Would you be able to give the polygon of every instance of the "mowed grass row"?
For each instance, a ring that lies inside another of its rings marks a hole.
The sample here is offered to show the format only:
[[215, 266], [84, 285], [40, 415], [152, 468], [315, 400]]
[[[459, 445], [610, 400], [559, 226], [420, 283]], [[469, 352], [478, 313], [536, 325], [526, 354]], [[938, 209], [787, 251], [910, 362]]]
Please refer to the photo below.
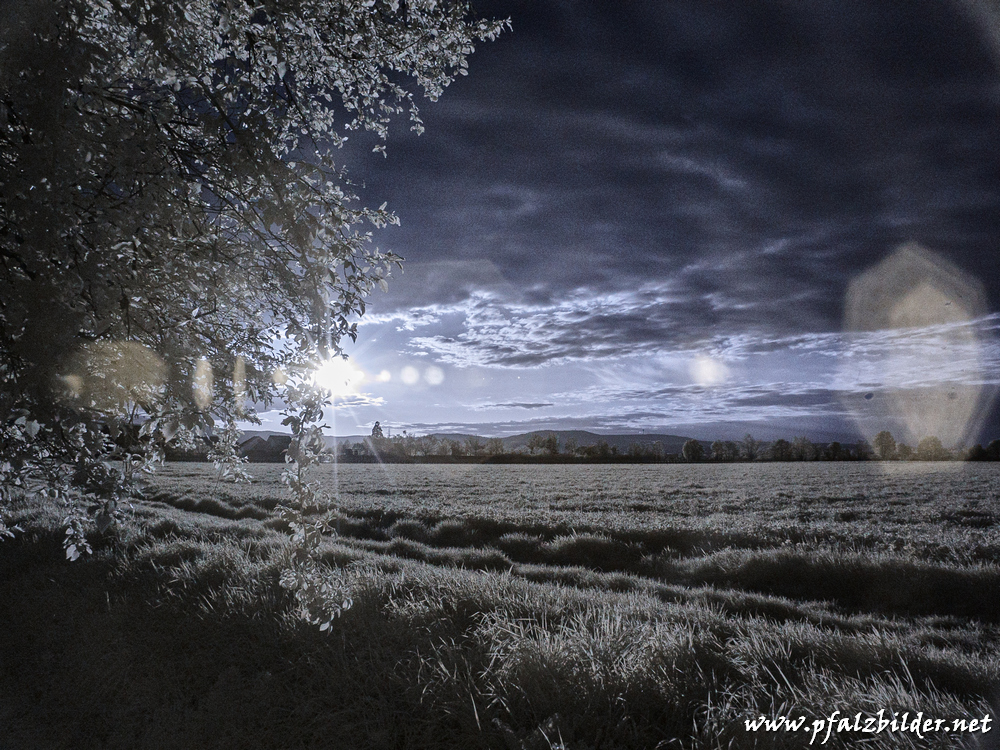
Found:
[[[276, 525], [248, 508], [265, 509], [273, 496], [265, 479], [252, 493], [202, 477], [202, 497], [182, 485], [196, 477], [166, 477], [115, 534], [95, 539], [95, 556], [73, 565], [61, 561], [59, 514], [26, 499], [12, 515], [32, 531], [0, 546], [0, 601], [8, 653], [0, 663], [0, 719], [10, 748], [331, 747], [638, 748], [803, 747], [808, 734], [748, 732], [743, 720], [758, 716], [924, 710], [925, 716], [983, 718], [998, 685], [996, 609], [984, 604], [997, 588], [995, 561], [925, 560], [914, 541], [967, 539], [969, 527], [941, 519], [942, 535], [922, 532], [901, 548], [878, 551], [862, 539], [803, 536], [790, 544], [783, 521], [761, 525], [762, 535], [694, 520], [668, 528], [582, 528], [570, 517], [547, 526], [540, 515], [494, 512], [457, 518], [436, 517], [433, 500], [409, 494], [415, 512], [377, 505], [391, 495], [352, 498], [344, 504], [340, 537], [323, 547], [330, 574], [348, 577], [356, 604], [325, 634], [301, 624], [277, 581], [288, 549]], [[869, 747], [956, 747], [960, 737], [885, 735], [865, 736]], [[827, 747], [854, 746], [862, 736], [833, 734]], [[974, 527], [985, 549], [992, 544], [990, 527]]]

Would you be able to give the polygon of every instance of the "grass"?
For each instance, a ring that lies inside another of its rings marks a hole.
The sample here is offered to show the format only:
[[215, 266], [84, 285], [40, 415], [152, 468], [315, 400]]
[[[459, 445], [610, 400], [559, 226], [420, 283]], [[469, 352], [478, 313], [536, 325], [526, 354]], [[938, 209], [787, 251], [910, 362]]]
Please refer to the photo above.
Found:
[[[251, 488], [215, 483], [202, 466], [171, 466], [115, 534], [93, 536], [94, 556], [71, 565], [62, 560], [58, 512], [26, 498], [9, 515], [30, 531], [0, 545], [0, 615], [6, 627], [0, 667], [0, 748], [497, 748], [501, 750], [647, 748], [797, 748], [807, 745], [808, 734], [748, 732], [743, 720], [756, 717], [919, 711], [933, 718], [983, 718], [1000, 685], [1000, 561], [996, 528], [984, 521], [997, 511], [993, 467], [975, 467], [976, 475], [914, 469], [911, 475], [868, 474], [851, 464], [819, 479], [795, 466], [782, 476], [773, 467], [688, 467], [398, 467], [388, 479], [377, 466], [340, 467], [340, 537], [325, 544], [322, 555], [332, 574], [349, 579], [356, 604], [325, 634], [300, 623], [278, 581], [287, 551], [285, 540], [265, 513], [282, 498], [273, 468], [264, 468]], [[958, 747], [970, 737], [832, 734], [827, 747]]]

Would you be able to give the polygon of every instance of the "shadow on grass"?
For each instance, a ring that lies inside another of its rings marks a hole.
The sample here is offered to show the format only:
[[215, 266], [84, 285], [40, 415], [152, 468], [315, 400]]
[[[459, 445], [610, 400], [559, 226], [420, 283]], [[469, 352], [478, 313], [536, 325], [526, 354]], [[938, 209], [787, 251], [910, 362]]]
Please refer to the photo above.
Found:
[[[927, 651], [884, 630], [870, 635], [841, 633], [804, 624], [728, 616], [709, 600], [672, 605], [634, 589], [636, 577], [575, 569], [603, 582], [592, 589], [533, 584], [515, 576], [439, 567], [330, 544], [326, 561], [348, 569], [356, 604], [325, 634], [290, 617], [291, 603], [277, 583], [284, 548], [271, 539], [218, 542], [154, 537], [125, 549], [107, 540], [92, 557], [71, 565], [64, 562], [57, 527], [0, 544], [0, 616], [5, 626], [0, 692], [5, 698], [5, 740], [11, 748], [169, 750], [173, 748], [480, 748], [543, 750], [562, 740], [570, 747], [637, 750], [673, 743], [701, 750], [716, 747], [721, 726], [737, 748], [791, 746], [779, 738], [740, 734], [741, 719], [764, 706], [796, 705], [811, 715], [822, 715], [831, 705], [862, 708], [893, 695], [896, 707], [958, 716], [981, 708], [981, 697], [997, 677], [995, 667], [951, 651]], [[450, 554], [448, 548], [436, 548], [399, 538], [384, 543], [386, 553]], [[748, 575], [737, 560], [719, 560], [715, 569]], [[621, 580], [623, 594], [607, 590], [609, 579]], [[476, 550], [452, 547], [456, 556]]]

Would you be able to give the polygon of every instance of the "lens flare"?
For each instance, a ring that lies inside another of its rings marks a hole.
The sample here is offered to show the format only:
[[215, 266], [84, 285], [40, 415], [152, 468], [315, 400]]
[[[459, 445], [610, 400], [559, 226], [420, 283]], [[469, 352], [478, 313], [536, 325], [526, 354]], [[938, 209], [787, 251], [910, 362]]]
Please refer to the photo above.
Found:
[[214, 381], [213, 372], [211, 365], [207, 360], [202, 358], [197, 361], [192, 384], [194, 400], [198, 408], [203, 411], [208, 409], [212, 402], [213, 396]]
[[841, 388], [846, 394], [843, 401], [870, 442], [882, 430], [892, 431], [897, 438], [911, 445], [927, 437], [937, 437], [948, 448], [976, 438], [992, 395], [981, 385], [987, 381], [987, 342], [975, 323], [986, 312], [986, 296], [981, 284], [949, 261], [911, 242], [897, 249], [881, 263], [858, 276], [848, 287], [845, 309], [846, 347], [840, 370]]
[[155, 401], [160, 396], [168, 374], [168, 368], [162, 359], [150, 349], [137, 342], [97, 342], [85, 345], [71, 358], [68, 372], [57, 378], [56, 386], [61, 395], [81, 405], [107, 412], [119, 412], [130, 403], [147, 403]]

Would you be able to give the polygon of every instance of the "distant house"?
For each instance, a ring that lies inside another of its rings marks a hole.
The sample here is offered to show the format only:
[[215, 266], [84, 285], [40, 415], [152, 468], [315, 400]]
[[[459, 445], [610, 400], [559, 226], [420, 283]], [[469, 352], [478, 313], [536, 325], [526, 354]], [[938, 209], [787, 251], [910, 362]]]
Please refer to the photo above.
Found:
[[242, 456], [246, 456], [250, 462], [259, 463], [283, 463], [285, 459], [285, 454], [291, 442], [291, 435], [270, 435], [265, 439], [259, 436], [252, 436], [238, 446]]

